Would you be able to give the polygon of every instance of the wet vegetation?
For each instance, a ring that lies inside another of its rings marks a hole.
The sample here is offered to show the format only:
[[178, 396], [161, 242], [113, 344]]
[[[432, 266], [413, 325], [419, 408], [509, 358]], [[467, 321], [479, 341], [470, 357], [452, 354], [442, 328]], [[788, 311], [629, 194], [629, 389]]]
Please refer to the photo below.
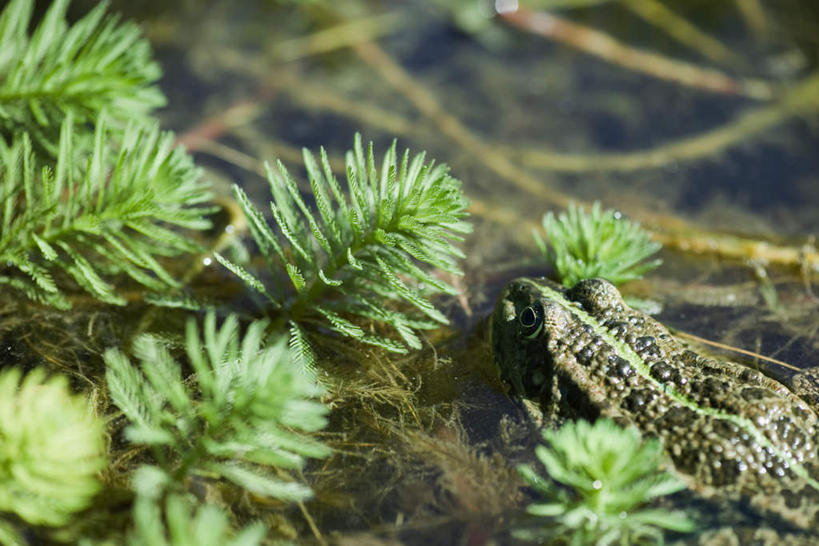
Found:
[[526, 508], [527, 514], [534, 516], [527, 526], [523, 523], [512, 532], [514, 536], [532, 541], [577, 544], [633, 544], [662, 542], [663, 530], [690, 532], [697, 526], [683, 514], [641, 507], [653, 499], [683, 490], [685, 486], [678, 478], [659, 468], [663, 462], [662, 447], [657, 439], [643, 441], [636, 429], [624, 429], [605, 419], [599, 419], [592, 425], [583, 420], [565, 425], [556, 431], [544, 430], [543, 435], [548, 444], [536, 447], [535, 453], [546, 470], [545, 478], [528, 465], [519, 465], [519, 472], [527, 484], [539, 492], [540, 498]]
[[662, 248], [659, 243], [651, 241], [648, 234], [635, 223], [623, 218], [621, 214], [614, 210], [602, 211], [599, 202], [595, 202], [590, 212], [572, 204], [557, 217], [551, 211], [542, 218], [546, 241], [537, 230], [533, 234], [537, 245], [560, 281], [564, 286], [571, 287], [583, 279], [602, 277], [616, 284], [641, 279], [645, 273], [662, 264], [660, 259], [645, 260]]

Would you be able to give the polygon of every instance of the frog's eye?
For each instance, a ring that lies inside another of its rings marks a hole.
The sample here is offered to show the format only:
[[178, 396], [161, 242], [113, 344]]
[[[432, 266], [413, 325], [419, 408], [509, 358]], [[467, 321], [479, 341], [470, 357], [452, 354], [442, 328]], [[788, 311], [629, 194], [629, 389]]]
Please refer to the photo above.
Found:
[[527, 307], [519, 314], [518, 319], [523, 337], [527, 339], [531, 339], [538, 335], [543, 326], [544, 316], [544, 311], [542, 305], [538, 303]]

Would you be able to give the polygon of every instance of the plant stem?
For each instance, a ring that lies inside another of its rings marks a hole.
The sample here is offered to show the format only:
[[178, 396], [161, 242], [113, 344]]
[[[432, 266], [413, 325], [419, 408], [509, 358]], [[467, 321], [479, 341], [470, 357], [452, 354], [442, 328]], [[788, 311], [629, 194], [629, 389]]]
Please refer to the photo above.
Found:
[[[325, 283], [316, 275], [309, 287], [299, 293], [293, 305], [287, 312], [287, 319], [298, 322], [305, 312], [307, 306], [318, 300], [323, 293], [329, 286]], [[327, 278], [333, 278], [336, 272], [345, 266], [349, 264], [347, 257], [347, 248], [332, 256], [324, 272]], [[349, 248], [351, 253], [354, 256], [360, 251], [375, 242], [371, 231], [370, 236], [356, 244], [355, 240]]]

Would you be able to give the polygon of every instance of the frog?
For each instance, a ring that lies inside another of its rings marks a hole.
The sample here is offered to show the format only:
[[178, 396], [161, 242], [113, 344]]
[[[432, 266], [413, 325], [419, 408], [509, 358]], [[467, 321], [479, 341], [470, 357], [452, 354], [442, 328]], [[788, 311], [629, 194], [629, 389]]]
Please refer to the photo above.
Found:
[[509, 283], [500, 296], [490, 320], [490, 342], [500, 373], [511, 394], [539, 408], [545, 420], [553, 425], [567, 420], [608, 418], [623, 426], [634, 426], [646, 437], [657, 437], [677, 474], [692, 491], [713, 502], [734, 501], [757, 520], [798, 533], [816, 533], [819, 528], [819, 422], [816, 369], [808, 370], [783, 383], [747, 366], [699, 354], [674, 337], [665, 326], [652, 317], [629, 307], [616, 287], [604, 279], [584, 279], [569, 289], [543, 278], [519, 278]]

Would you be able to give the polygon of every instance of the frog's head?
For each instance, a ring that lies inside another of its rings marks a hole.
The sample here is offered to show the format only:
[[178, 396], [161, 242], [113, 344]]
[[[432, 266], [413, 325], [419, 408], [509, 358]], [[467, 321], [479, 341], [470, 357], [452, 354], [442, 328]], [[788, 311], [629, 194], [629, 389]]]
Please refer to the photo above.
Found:
[[503, 380], [510, 385], [517, 396], [537, 397], [549, 383], [548, 379], [552, 374], [552, 359], [548, 349], [549, 339], [559, 339], [571, 320], [571, 314], [549, 294], [565, 294], [563, 288], [545, 279], [532, 279], [522, 278], [511, 282], [504, 290], [496, 305], [490, 326], [491, 346]]

